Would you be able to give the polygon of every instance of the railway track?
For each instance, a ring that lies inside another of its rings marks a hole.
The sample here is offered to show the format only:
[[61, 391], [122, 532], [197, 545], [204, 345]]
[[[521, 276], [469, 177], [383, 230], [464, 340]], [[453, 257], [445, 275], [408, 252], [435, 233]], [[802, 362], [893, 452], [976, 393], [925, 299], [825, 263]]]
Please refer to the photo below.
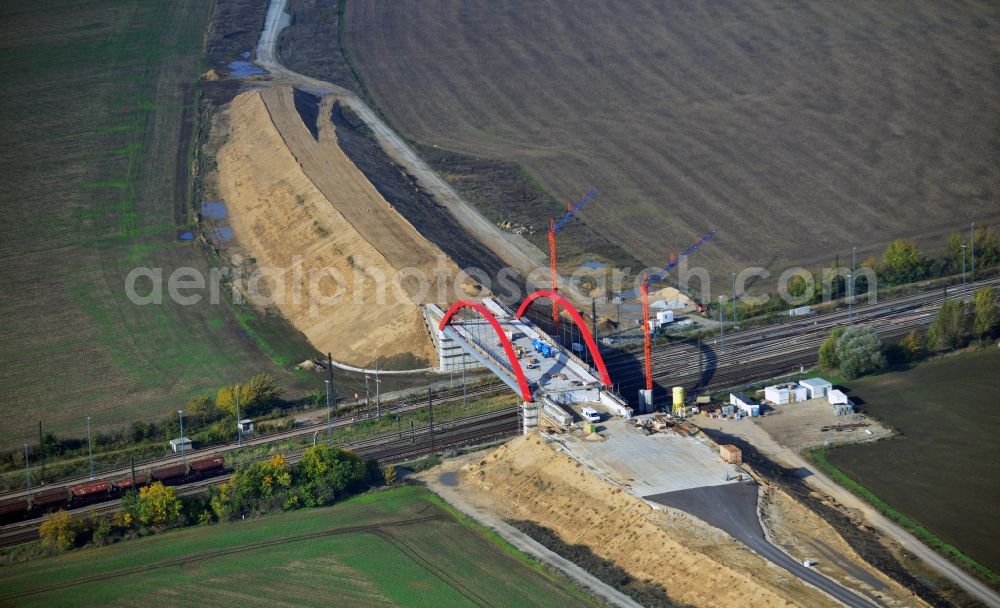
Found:
[[[793, 371], [801, 366], [815, 364], [818, 349], [833, 328], [845, 325], [848, 319], [848, 311], [838, 311], [814, 316], [775, 327], [763, 327], [728, 335], [723, 342], [716, 338], [697, 343], [673, 344], [654, 350], [652, 357], [654, 379], [662, 386], [675, 385], [701, 390], [722, 387]], [[854, 307], [852, 312], [854, 323], [871, 325], [884, 341], [897, 340], [913, 330], [923, 331], [935, 318], [939, 305], [946, 297], [942, 289]], [[635, 354], [606, 359], [614, 379], [622, 388], [623, 394], [630, 395], [643, 381], [641, 362]], [[953, 288], [948, 291], [948, 299], [970, 294], [979, 287], [1000, 285], [1000, 279], [991, 279], [970, 284], [965, 289]]]
[[[417, 429], [412, 432], [395, 433], [340, 445], [366, 459], [375, 459], [382, 463], [393, 463], [440, 451], [447, 451], [478, 444], [503, 440], [520, 433], [520, 421], [519, 408], [512, 407]], [[39, 527], [47, 515], [0, 527], [0, 548], [12, 546], [37, 540]], [[195, 494], [227, 480], [232, 469], [227, 469], [220, 475], [173, 487], [179, 496]], [[120, 508], [121, 500], [116, 498], [107, 501], [70, 510], [70, 514], [83, 515], [109, 516]], [[305, 450], [300, 450], [287, 455], [287, 461], [291, 466], [301, 460]]]
[[[500, 395], [511, 391], [504, 383], [497, 381], [488, 385], [471, 387], [464, 395], [460, 387], [433, 395], [433, 404], [439, 405]], [[328, 430], [327, 422], [323, 421], [299, 426], [289, 430], [255, 436], [243, 440], [243, 448], [247, 448], [309, 435]], [[41, 487], [47, 489], [62, 486], [70, 486], [94, 481], [119, 479], [127, 477], [131, 474], [131, 468], [123, 466], [100, 472], [93, 477], [82, 475], [55, 480]], [[422, 409], [428, 406], [427, 396], [421, 395], [381, 404], [381, 417], [405, 413]], [[188, 451], [186, 455], [187, 460], [193, 460], [212, 455], [222, 455], [241, 449], [238, 443], [234, 443]], [[353, 415], [334, 418], [330, 425], [334, 430], [377, 418], [373, 411], [356, 411]], [[136, 463], [135, 469], [141, 471], [177, 463], [178, 455], [169, 456]], [[25, 488], [15, 491], [0, 493], [0, 502], [23, 497], [28, 493]]]

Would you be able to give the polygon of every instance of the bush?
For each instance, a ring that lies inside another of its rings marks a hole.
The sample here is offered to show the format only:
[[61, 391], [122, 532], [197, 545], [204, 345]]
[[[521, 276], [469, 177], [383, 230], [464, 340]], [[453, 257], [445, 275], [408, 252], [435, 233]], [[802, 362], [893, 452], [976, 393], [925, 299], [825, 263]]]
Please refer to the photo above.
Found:
[[159, 527], [167, 527], [178, 524], [183, 522], [182, 511], [183, 505], [181, 499], [177, 497], [174, 487], [165, 486], [162, 482], [156, 482], [151, 485], [141, 487], [138, 493], [130, 492], [124, 496], [121, 503], [123, 516], [123, 522], [124, 526], [130, 526], [137, 522], [144, 526]]
[[819, 365], [828, 370], [833, 370], [839, 367], [839, 359], [837, 355], [837, 342], [844, 332], [846, 328], [838, 327], [833, 329], [828, 337], [820, 347], [818, 354]]
[[78, 536], [82, 530], [82, 523], [64, 510], [60, 510], [40, 525], [39, 534], [42, 544], [53, 549], [64, 551], [74, 547]]
[[913, 282], [926, 278], [928, 273], [929, 265], [927, 258], [920, 252], [915, 242], [910, 240], [897, 240], [888, 244], [883, 254], [883, 261], [881, 267], [883, 278], [890, 284], [901, 284]]
[[317, 506], [331, 502], [340, 495], [363, 486], [368, 477], [368, 468], [365, 463], [353, 453], [339, 448], [321, 445], [308, 448], [296, 468], [299, 495], [306, 506]]
[[240, 410], [241, 415], [251, 415], [267, 410], [276, 402], [281, 390], [276, 378], [266, 374], [257, 374], [246, 384], [225, 386], [220, 390], [216, 398], [216, 405], [222, 411], [231, 415], [236, 415], [236, 396], [238, 390]]
[[997, 291], [990, 287], [985, 287], [976, 291], [973, 296], [973, 333], [976, 338], [981, 339], [987, 338], [993, 333], [996, 328], [998, 323], [997, 300]]
[[958, 347], [963, 343], [968, 333], [964, 304], [958, 300], [950, 299], [942, 303], [937, 317], [928, 330], [928, 342], [935, 350], [945, 350]]
[[900, 343], [900, 347], [903, 357], [907, 360], [911, 361], [921, 357], [924, 350], [924, 340], [920, 333], [913, 329]]

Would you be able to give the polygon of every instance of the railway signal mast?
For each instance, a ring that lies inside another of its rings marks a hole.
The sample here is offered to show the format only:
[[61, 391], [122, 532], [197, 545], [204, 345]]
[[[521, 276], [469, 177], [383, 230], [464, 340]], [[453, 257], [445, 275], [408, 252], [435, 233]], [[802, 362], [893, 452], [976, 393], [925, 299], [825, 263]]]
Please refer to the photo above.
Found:
[[[549, 251], [550, 255], [551, 283], [552, 291], [558, 293], [558, 281], [557, 258], [555, 236], [556, 232], [562, 229], [579, 209], [591, 198], [597, 193], [597, 189], [595, 188], [589, 192], [578, 202], [572, 206], [568, 206], [567, 212], [558, 222], [551, 219], [548, 234]], [[558, 335], [559, 321], [559, 311], [557, 303], [553, 299], [552, 306], [552, 318], [554, 326], [554, 332]]]
[[644, 347], [644, 363], [645, 389], [640, 392], [641, 409], [645, 410], [652, 405], [652, 398], [653, 382], [651, 360], [651, 332], [649, 312], [648, 290], [650, 285], [664, 278], [679, 262], [687, 257], [716, 234], [716, 230], [713, 229], [696, 241], [678, 257], [671, 254], [671, 259], [667, 266], [655, 275], [645, 277], [640, 285], [643, 317]]

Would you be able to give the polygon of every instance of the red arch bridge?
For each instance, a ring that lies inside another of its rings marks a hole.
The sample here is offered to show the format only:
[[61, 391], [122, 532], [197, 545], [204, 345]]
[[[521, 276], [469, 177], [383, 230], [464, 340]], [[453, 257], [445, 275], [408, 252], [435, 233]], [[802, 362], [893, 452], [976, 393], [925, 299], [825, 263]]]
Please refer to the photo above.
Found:
[[[611, 380], [597, 344], [583, 319], [569, 301], [554, 291], [539, 290], [526, 297], [516, 312], [490, 297], [480, 302], [465, 300], [456, 302], [446, 311], [434, 305], [427, 305], [424, 310], [425, 317], [431, 327], [440, 363], [440, 371], [459, 370], [472, 360], [489, 369], [520, 395], [524, 404], [525, 432], [536, 426], [539, 408], [553, 415], [566, 414], [567, 405], [596, 402], [612, 413], [627, 416], [632, 414], [625, 402], [611, 390]], [[524, 317], [529, 307], [536, 299], [549, 299], [566, 312], [578, 329], [582, 345], [587, 350], [592, 367]]]

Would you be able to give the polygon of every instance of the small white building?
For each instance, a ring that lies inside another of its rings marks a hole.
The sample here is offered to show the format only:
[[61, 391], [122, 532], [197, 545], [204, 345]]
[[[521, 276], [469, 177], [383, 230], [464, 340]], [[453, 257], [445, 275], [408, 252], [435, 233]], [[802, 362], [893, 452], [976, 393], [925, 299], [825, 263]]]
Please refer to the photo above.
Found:
[[170, 447], [174, 453], [190, 452], [192, 449], [192, 443], [190, 439], [186, 437], [182, 437], [169, 440]]
[[664, 311], [658, 311], [654, 318], [650, 319], [649, 324], [651, 331], [655, 331], [666, 325], [668, 325], [674, 321], [674, 310], [666, 310]]
[[252, 419], [247, 419], [238, 420], [237, 426], [237, 430], [245, 437], [253, 434], [254, 428]]
[[807, 399], [808, 392], [805, 387], [792, 383], [776, 385], [765, 387], [765, 400], [776, 405], [781, 405], [803, 401]]
[[759, 416], [760, 411], [760, 407], [759, 403], [742, 393], [730, 393], [730, 404], [737, 408], [746, 415], [751, 416]]
[[818, 378], [812, 378], [800, 380], [799, 384], [807, 390], [808, 398], [811, 399], [815, 399], [825, 397], [832, 388], [832, 384], [824, 379], [816, 377]]

